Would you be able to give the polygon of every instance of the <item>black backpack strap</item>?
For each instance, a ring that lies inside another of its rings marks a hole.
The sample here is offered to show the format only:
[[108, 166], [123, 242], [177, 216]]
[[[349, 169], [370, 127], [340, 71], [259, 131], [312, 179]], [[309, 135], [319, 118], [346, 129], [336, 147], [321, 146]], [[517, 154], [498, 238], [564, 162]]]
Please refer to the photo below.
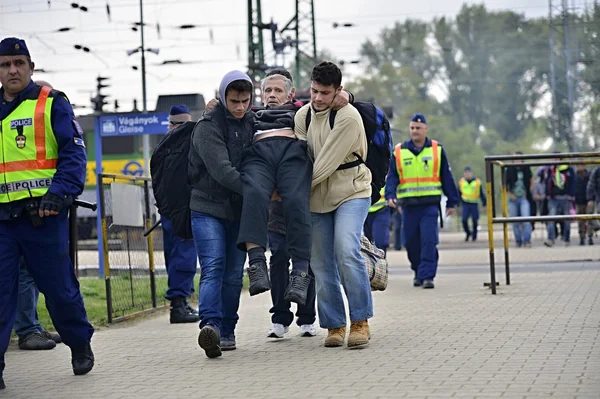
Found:
[[353, 151], [353, 155], [357, 157], [357, 160], [340, 165], [337, 169], [338, 170], [343, 170], [359, 166], [361, 164], [365, 163], [361, 156], [357, 153]]
[[[331, 110], [329, 117], [330, 128], [333, 130], [335, 119], [337, 112], [336, 110]], [[305, 125], [307, 133], [308, 132], [309, 124], [310, 126], [312, 114], [311, 109], [309, 109], [306, 116], [305, 121]]]
[[311, 109], [308, 109], [305, 120], [305, 124], [306, 132], [308, 132], [308, 129], [311, 122]]

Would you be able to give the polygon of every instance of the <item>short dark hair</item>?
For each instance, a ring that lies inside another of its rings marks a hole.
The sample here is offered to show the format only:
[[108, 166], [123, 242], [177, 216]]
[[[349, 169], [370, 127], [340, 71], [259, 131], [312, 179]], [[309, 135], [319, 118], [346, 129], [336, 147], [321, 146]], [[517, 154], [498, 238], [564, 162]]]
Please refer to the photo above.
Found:
[[291, 73], [287, 70], [283, 68], [276, 68], [272, 69], [264, 76], [267, 77], [274, 75], [281, 75], [285, 77], [291, 81], [293, 84], [293, 79]]
[[235, 80], [228, 85], [226, 89], [225, 96], [227, 96], [228, 95], [230, 91], [243, 92], [247, 92], [251, 94], [254, 92], [253, 86], [251, 82], [247, 80], [239, 79], [241, 80]]
[[316, 65], [313, 69], [311, 75], [311, 80], [323, 85], [328, 86], [333, 85], [336, 89], [341, 86], [342, 77], [342, 73], [338, 66], [331, 62], [325, 61]]

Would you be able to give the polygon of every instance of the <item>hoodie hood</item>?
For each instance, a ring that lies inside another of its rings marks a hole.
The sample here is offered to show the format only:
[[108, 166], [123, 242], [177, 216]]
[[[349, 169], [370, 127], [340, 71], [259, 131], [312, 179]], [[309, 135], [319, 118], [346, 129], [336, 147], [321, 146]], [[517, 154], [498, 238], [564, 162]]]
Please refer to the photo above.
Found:
[[[239, 80], [245, 80], [253, 84], [253, 82], [250, 77], [246, 74], [238, 70], [234, 70], [229, 72], [223, 77], [219, 87], [219, 97], [222, 104], [226, 107], [226, 90], [229, 85], [234, 81]], [[252, 102], [253, 93], [251, 93], [252, 97], [251, 98], [251, 104]]]

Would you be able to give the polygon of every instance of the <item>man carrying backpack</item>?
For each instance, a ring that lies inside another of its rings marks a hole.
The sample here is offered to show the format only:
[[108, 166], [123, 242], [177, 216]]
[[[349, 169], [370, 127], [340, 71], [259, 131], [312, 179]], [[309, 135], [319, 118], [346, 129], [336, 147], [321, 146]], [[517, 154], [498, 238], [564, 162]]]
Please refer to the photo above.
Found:
[[363, 160], [367, 159], [367, 138], [361, 115], [353, 105], [347, 105], [332, 115], [331, 104], [341, 90], [342, 73], [336, 65], [330, 62], [322, 62], [314, 67], [311, 76], [311, 103], [303, 107], [295, 114], [295, 132], [298, 138], [307, 140], [309, 154], [314, 158], [310, 205], [312, 216], [312, 244], [311, 267], [315, 276], [320, 327], [328, 329], [328, 335], [323, 344], [327, 347], [342, 346], [346, 337], [347, 319], [340, 283], [343, 287], [347, 297], [351, 322], [350, 332], [347, 344], [349, 348], [367, 345], [370, 337], [368, 321], [373, 315], [373, 308], [369, 278], [364, 260], [361, 255], [360, 240], [364, 223], [371, 203], [371, 172]]
[[199, 321], [198, 313], [187, 302], [187, 298], [194, 290], [194, 278], [197, 267], [197, 256], [191, 233], [189, 213], [189, 195], [187, 176], [188, 156], [191, 140], [191, 136], [195, 123], [191, 121], [191, 115], [187, 105], [176, 105], [171, 108], [169, 116], [169, 132], [159, 143], [154, 151], [150, 162], [154, 196], [161, 218], [161, 222], [163, 229], [163, 248], [168, 278], [168, 287], [165, 298], [171, 302], [170, 313], [170, 323], [190, 323]]
[[200, 332], [197, 342], [209, 359], [221, 356], [223, 350], [236, 350], [235, 328], [239, 319], [238, 312], [243, 282], [243, 270], [247, 254], [238, 249], [236, 243], [238, 235], [242, 204], [243, 184], [240, 172], [243, 150], [251, 145], [254, 127], [254, 116], [249, 112], [254, 90], [252, 79], [241, 71], [231, 71], [224, 76], [219, 87], [220, 103], [197, 123], [192, 134], [192, 146], [190, 150], [188, 175], [192, 189], [190, 202], [192, 231], [201, 268], [199, 295]]
[[[403, 214], [403, 234], [411, 268], [414, 272], [413, 286], [433, 289], [438, 264], [438, 221], [441, 197], [443, 193], [447, 197], [446, 214], [451, 215], [459, 200], [459, 195], [451, 171], [446, 154], [439, 142], [427, 138], [427, 126], [425, 116], [417, 112], [411, 119], [409, 127], [411, 139], [396, 146], [392, 158], [386, 184], [385, 196], [390, 207], [401, 205]], [[397, 186], [399, 199], [397, 203]]]

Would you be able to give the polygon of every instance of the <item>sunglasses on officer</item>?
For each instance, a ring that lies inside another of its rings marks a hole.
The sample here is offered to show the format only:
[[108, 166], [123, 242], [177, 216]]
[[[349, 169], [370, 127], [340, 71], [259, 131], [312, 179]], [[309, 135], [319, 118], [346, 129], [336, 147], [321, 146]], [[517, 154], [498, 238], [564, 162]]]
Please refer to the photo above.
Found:
[[178, 126], [183, 124], [186, 122], [184, 121], [169, 121], [170, 124], [174, 126]]

